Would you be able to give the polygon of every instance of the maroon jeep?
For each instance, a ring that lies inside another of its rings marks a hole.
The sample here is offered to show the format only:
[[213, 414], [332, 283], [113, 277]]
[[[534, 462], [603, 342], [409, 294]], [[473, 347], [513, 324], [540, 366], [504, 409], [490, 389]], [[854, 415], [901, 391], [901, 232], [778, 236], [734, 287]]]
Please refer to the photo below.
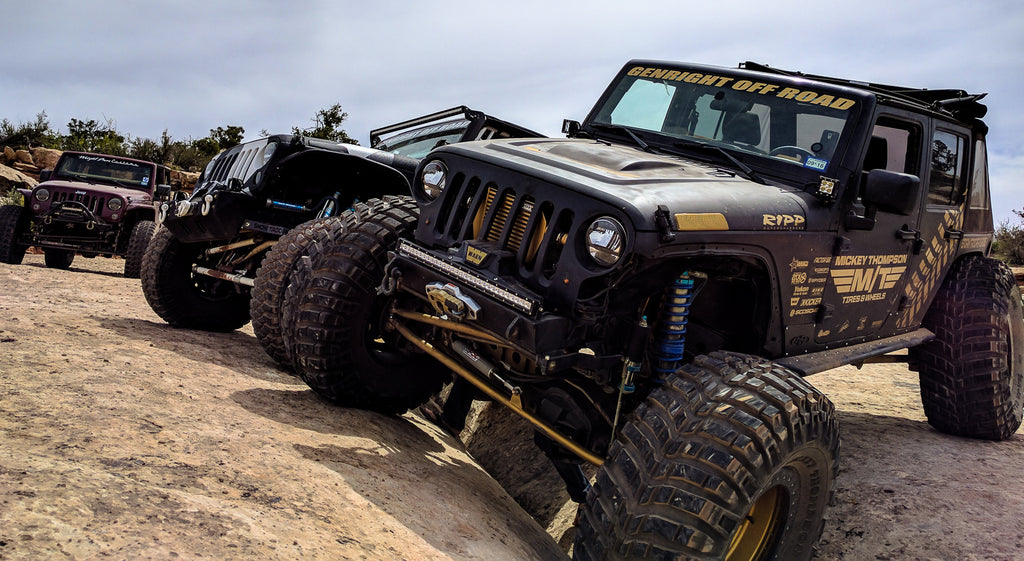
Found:
[[155, 229], [154, 201], [169, 197], [171, 191], [169, 169], [152, 162], [101, 154], [68, 151], [62, 154], [54, 169], [41, 171], [39, 184], [33, 190], [19, 189], [24, 198], [24, 205], [5, 205], [0, 208], [0, 263], [20, 264], [28, 247], [42, 247], [47, 267], [69, 269], [76, 253], [86, 256], [125, 257], [125, 277], [138, 278], [143, 254]]

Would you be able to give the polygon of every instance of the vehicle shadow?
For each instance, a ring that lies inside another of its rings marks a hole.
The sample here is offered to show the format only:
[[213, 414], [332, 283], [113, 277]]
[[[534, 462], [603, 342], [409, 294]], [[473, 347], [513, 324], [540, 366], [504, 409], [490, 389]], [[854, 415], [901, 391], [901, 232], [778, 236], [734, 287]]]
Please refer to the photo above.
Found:
[[[84, 267], [81, 266], [82, 262], [89, 262], [82, 258], [76, 260], [69, 269], [64, 272], [77, 273], [84, 273], [115, 278], [125, 278], [123, 272], [117, 272], [99, 269]], [[47, 269], [45, 263], [37, 262], [26, 262], [21, 263], [21, 266], [32, 267], [40, 269]], [[96, 259], [104, 259], [102, 258], [93, 258]]]
[[[397, 416], [389, 416], [362, 410], [334, 406], [312, 393], [269, 389], [248, 389], [233, 393], [230, 398], [249, 412], [301, 431], [316, 432], [319, 436], [290, 444], [302, 461], [315, 463], [336, 473], [345, 485], [438, 550], [458, 558], [488, 542], [492, 548], [488, 559], [566, 559], [557, 544], [455, 440], [413, 413]], [[504, 545], [498, 548], [495, 539]]]
[[127, 339], [149, 343], [162, 350], [173, 352], [183, 357], [222, 367], [249, 377], [295, 385], [304, 385], [300, 379], [280, 369], [279, 365], [265, 353], [254, 336], [239, 330], [228, 332], [211, 332], [179, 328], [167, 324], [142, 319], [112, 316], [91, 316], [101, 326]]

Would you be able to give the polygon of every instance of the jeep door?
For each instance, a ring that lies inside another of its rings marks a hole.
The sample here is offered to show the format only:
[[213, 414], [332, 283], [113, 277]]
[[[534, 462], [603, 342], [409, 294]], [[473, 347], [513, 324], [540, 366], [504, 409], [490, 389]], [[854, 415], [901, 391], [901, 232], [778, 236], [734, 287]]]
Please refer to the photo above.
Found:
[[963, 227], [967, 194], [969, 152], [972, 145], [972, 133], [961, 125], [933, 120], [925, 153], [926, 159], [922, 162], [923, 198], [917, 229], [918, 237], [917, 250], [912, 257], [904, 294], [905, 302], [892, 322], [895, 329], [904, 329], [919, 325], [939, 286], [943, 281], [963, 238]]
[[903, 294], [916, 257], [922, 247], [919, 233], [920, 195], [920, 174], [924, 155], [923, 140], [929, 132], [924, 122], [912, 113], [879, 108], [872, 126], [870, 140], [864, 145], [857, 200], [840, 230], [835, 250], [827, 268], [827, 278], [815, 338], [818, 344], [887, 336], [895, 331], [894, 318], [906, 305]]

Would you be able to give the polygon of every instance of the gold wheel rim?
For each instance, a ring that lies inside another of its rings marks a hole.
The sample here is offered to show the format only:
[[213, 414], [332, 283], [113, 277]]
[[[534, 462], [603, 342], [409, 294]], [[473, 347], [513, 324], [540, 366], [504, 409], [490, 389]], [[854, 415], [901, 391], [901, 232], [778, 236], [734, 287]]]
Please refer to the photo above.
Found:
[[757, 561], [763, 558], [775, 540], [780, 523], [784, 521], [785, 501], [786, 494], [782, 487], [777, 486], [767, 491], [756, 500], [745, 516], [730, 545], [724, 561]]

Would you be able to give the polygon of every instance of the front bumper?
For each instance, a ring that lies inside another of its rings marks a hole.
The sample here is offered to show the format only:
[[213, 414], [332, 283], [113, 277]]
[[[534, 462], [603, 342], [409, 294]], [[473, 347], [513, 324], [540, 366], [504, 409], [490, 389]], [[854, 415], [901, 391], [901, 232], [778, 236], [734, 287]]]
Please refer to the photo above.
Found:
[[[439, 315], [447, 315], [450, 319], [464, 322], [507, 342], [512, 346], [533, 356], [550, 348], [563, 348], [568, 344], [567, 335], [569, 324], [567, 319], [544, 312], [537, 297], [520, 288], [511, 287], [501, 279], [474, 270], [449, 256], [442, 256], [406, 240], [401, 240], [387, 276], [397, 280], [396, 288], [424, 300], [432, 305]], [[445, 308], [437, 290], [446, 285], [456, 288], [446, 290], [452, 297], [446, 299], [449, 305]], [[458, 301], [469, 308], [475, 308], [470, 317], [460, 317]]]
[[48, 213], [34, 218], [35, 225], [31, 231], [25, 233], [20, 240], [24, 245], [49, 248], [110, 254], [116, 253], [117, 230], [119, 223], [105, 221], [85, 206], [75, 202], [66, 202], [52, 208]]
[[255, 205], [252, 197], [242, 193], [222, 191], [184, 201], [159, 203], [156, 208], [157, 222], [170, 230], [178, 240], [188, 243], [229, 239], [233, 238], [241, 228], [246, 217], [253, 213]]
[[439, 316], [483, 332], [503, 342], [535, 362], [542, 374], [570, 368], [598, 369], [621, 363], [621, 355], [599, 357], [585, 349], [584, 332], [571, 318], [545, 311], [539, 296], [501, 277], [474, 269], [453, 255], [444, 255], [424, 248], [402, 239], [389, 266], [384, 290], [398, 290], [429, 303]]

